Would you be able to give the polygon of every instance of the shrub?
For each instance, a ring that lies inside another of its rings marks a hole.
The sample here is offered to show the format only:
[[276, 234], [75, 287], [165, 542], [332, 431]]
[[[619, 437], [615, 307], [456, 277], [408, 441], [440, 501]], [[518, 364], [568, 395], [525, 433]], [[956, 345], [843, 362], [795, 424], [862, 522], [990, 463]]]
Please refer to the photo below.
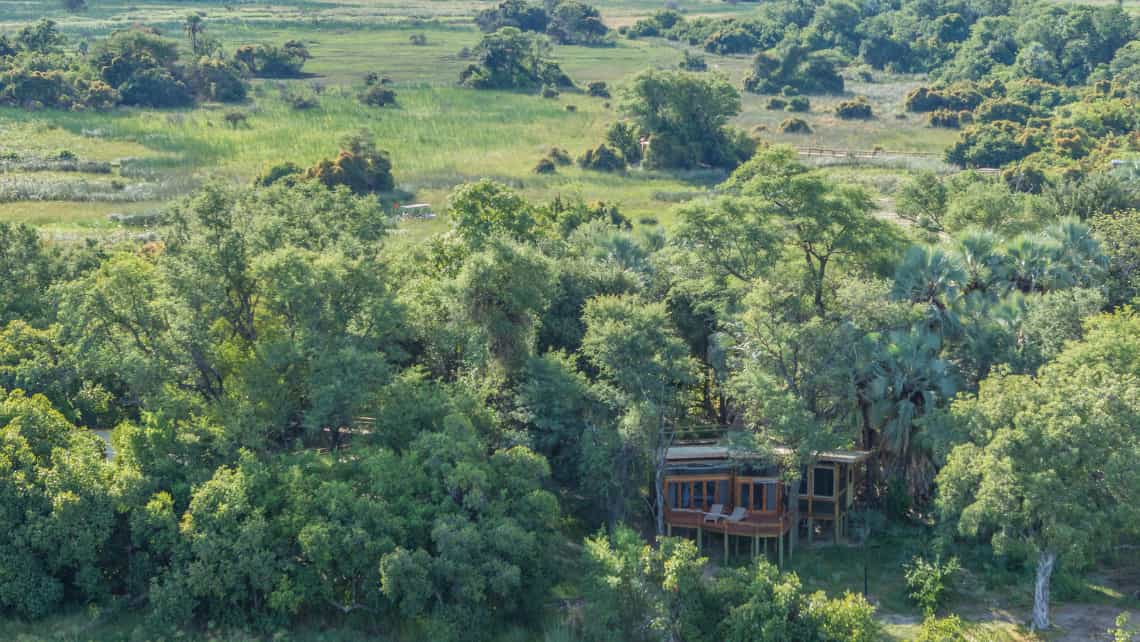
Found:
[[255, 178], [254, 183], [255, 186], [267, 187], [280, 182], [291, 185], [295, 183], [302, 175], [304, 171], [301, 167], [291, 162], [284, 162], [270, 167]]
[[753, 53], [758, 49], [761, 43], [755, 34], [741, 27], [731, 27], [717, 31], [709, 36], [702, 45], [707, 52], [723, 55]]
[[361, 102], [368, 106], [377, 107], [383, 107], [396, 104], [396, 92], [393, 90], [380, 84], [374, 84], [367, 88], [360, 98]]
[[904, 108], [910, 112], [928, 112], [940, 109], [963, 110], [972, 110], [982, 103], [985, 98], [983, 94], [972, 88], [959, 89], [955, 90], [947, 89], [934, 89], [927, 87], [920, 87], [908, 92], [904, 100]]
[[323, 160], [306, 172], [306, 177], [316, 179], [328, 187], [346, 186], [355, 194], [364, 194], [393, 191], [394, 179], [391, 172], [391, 162], [386, 151], [378, 150], [365, 132], [351, 137], [342, 143], [342, 149], [335, 160]]
[[853, 100], [842, 101], [836, 106], [835, 111], [836, 116], [842, 119], [848, 120], [859, 119], [870, 119], [873, 115], [871, 105], [867, 103], [865, 98], [860, 96]]
[[937, 618], [929, 614], [924, 620], [915, 642], [963, 642], [967, 640], [961, 619], [955, 615], [951, 615], [945, 618]]
[[248, 88], [240, 73], [240, 69], [232, 63], [215, 59], [206, 59], [189, 68], [187, 72], [187, 79], [190, 86], [196, 95], [203, 99], [229, 103], [242, 101], [246, 99]]
[[572, 160], [569, 154], [566, 150], [556, 147], [552, 147], [546, 157], [551, 160], [554, 164], [562, 166], [571, 165]]
[[786, 108], [788, 103], [785, 99], [777, 97], [771, 97], [766, 105], [766, 109], [771, 110], [782, 110]]
[[243, 127], [248, 126], [248, 114], [241, 111], [230, 111], [224, 114], [224, 120], [231, 128], [236, 129], [239, 127]]
[[588, 83], [587, 90], [588, 95], [592, 97], [605, 98], [611, 98], [611, 93], [606, 82], [600, 81], [596, 81]]
[[286, 92], [282, 97], [285, 102], [294, 110], [302, 111], [317, 108], [320, 104], [319, 99], [314, 95], [309, 95], [298, 92]]
[[953, 576], [961, 570], [961, 566], [957, 558], [952, 557], [944, 563], [938, 555], [934, 560], [929, 561], [922, 557], [916, 555], [905, 567], [905, 581], [910, 592], [909, 597], [922, 607], [925, 613], [932, 615], [944, 602], [947, 593], [951, 588]]
[[686, 71], [695, 72], [702, 72], [707, 70], [707, 63], [704, 57], [698, 54], [694, 54], [685, 49], [682, 60], [679, 64], [679, 68]]
[[1045, 173], [1038, 166], [1022, 163], [1014, 167], [1007, 168], [1002, 171], [1001, 177], [1011, 191], [1016, 192], [1034, 194], [1040, 194], [1048, 183]]
[[544, 86], [541, 91], [541, 96], [546, 99], [555, 99], [559, 97], [560, 93], [556, 87], [550, 86]]
[[534, 174], [554, 174], [557, 170], [555, 163], [549, 158], [544, 158], [539, 160], [533, 170]]
[[781, 122], [779, 129], [781, 133], [800, 134], [811, 134], [813, 130], [807, 122], [800, 118], [788, 118]]
[[424, 34], [413, 34], [409, 38], [410, 45], [419, 46], [426, 46], [428, 42], [427, 36]]
[[800, 95], [800, 91], [795, 87], [791, 85], [786, 85], [781, 88], [780, 94], [783, 96], [788, 98]]
[[577, 106], [572, 104], [568, 104], [566, 105], [565, 106], [565, 110], [572, 113], [577, 111]]
[[596, 148], [588, 150], [578, 159], [578, 165], [584, 169], [607, 172], [618, 172], [626, 170], [626, 162], [618, 152], [603, 143]]
[[533, 37], [513, 27], [506, 27], [485, 35], [473, 53], [477, 61], [462, 71], [459, 80], [462, 85], [478, 89], [510, 89], [537, 88], [545, 85], [559, 88], [572, 87], [573, 83], [555, 62], [533, 53], [540, 48]]
[[786, 110], [792, 112], [806, 112], [810, 111], [810, 100], [805, 96], [794, 96], [788, 100]]
[[274, 78], [290, 78], [300, 76], [303, 65], [312, 57], [301, 41], [291, 40], [278, 47], [271, 45], [248, 45], [240, 47], [235, 51], [234, 62], [256, 77]]
[[1028, 104], [1008, 100], [999, 99], [984, 101], [975, 111], [975, 121], [985, 123], [1001, 120], [1024, 124], [1034, 115], [1034, 111]]
[[640, 162], [642, 158], [641, 136], [637, 126], [628, 122], [620, 121], [611, 125], [607, 130], [605, 137], [606, 143], [618, 151], [626, 162], [631, 164]]
[[959, 113], [948, 109], [939, 109], [929, 113], [927, 121], [929, 126], [937, 128], [958, 129], [961, 125]]

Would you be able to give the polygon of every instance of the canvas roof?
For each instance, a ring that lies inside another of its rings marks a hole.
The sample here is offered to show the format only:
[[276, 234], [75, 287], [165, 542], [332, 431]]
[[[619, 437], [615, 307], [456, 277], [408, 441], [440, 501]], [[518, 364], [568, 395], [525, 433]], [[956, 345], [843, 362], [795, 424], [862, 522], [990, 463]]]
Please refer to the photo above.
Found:
[[[666, 454], [666, 461], [688, 461], [728, 459], [746, 459], [760, 457], [764, 454], [738, 450], [733, 450], [726, 446], [718, 445], [682, 445], [669, 448]], [[860, 462], [868, 458], [871, 454], [866, 451], [823, 451], [815, 454], [816, 459], [820, 461], [852, 464]], [[783, 447], [773, 448], [773, 453], [779, 456], [791, 454], [793, 450]]]

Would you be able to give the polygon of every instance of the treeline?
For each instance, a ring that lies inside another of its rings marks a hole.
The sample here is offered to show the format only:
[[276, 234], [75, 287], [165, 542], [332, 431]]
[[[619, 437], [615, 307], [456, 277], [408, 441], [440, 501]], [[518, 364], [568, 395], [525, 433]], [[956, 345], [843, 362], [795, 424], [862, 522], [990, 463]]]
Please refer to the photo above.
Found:
[[138, 26], [114, 32], [108, 37], [91, 45], [85, 42], [73, 49], [53, 21], [46, 19], [24, 27], [12, 40], [0, 34], [0, 104], [28, 109], [107, 109], [118, 105], [165, 108], [189, 106], [198, 101], [241, 102], [247, 98], [249, 77], [286, 77], [298, 75], [303, 64], [310, 56], [303, 44], [292, 40], [280, 48], [268, 45], [238, 47], [231, 59], [224, 55], [220, 43], [205, 33], [205, 22], [199, 14], [191, 14], [185, 24], [191, 56], [185, 56], [177, 42], [163, 37], [154, 29]]
[[524, 0], [506, 0], [495, 7], [477, 12], [474, 23], [484, 32], [493, 32], [508, 26], [522, 31], [545, 34], [558, 44], [595, 46], [602, 45], [612, 45], [609, 28], [605, 25], [597, 8], [577, 0], [555, 0], [533, 5]]
[[[155, 631], [212, 623], [268, 629], [302, 621], [354, 623], [385, 631], [409, 626], [433, 639], [487, 639], [511, 623], [538, 626], [551, 585], [563, 578], [557, 543], [561, 514], [611, 531], [587, 544], [583, 638], [614, 639], [615, 631], [637, 631], [637, 639], [745, 639], [757, 627], [770, 627], [777, 639], [865, 640], [875, 630], [867, 603], [805, 594], [765, 564], [705, 581], [692, 546], [678, 541], [647, 549], [618, 526], [625, 521], [661, 531], [660, 510], [649, 504], [669, 429], [693, 424], [730, 426], [802, 454], [852, 445], [874, 453], [864, 500], [895, 519], [940, 517], [947, 538], [995, 545], [1011, 568], [1030, 568], [1041, 553], [1074, 574], [1136, 530], [1127, 496], [1140, 483], [1134, 467], [1112, 465], [1112, 489], [1099, 486], [1103, 465], [1140, 456], [1134, 425], [1136, 316], [1128, 309], [1098, 317], [1137, 297], [1139, 282], [1136, 195], [1106, 176], [1023, 197], [1054, 203], [984, 231], [946, 213], [975, 210], [958, 202], [996, 191], [982, 176], [909, 186], [916, 207], [951, 234], [914, 248], [902, 230], [876, 217], [868, 193], [808, 170], [789, 148], [763, 148], [719, 187], [719, 198], [682, 205], [674, 234], [633, 226], [613, 205], [561, 199], [536, 204], [489, 180], [460, 187], [450, 196], [450, 231], [395, 253], [385, 243], [393, 222], [374, 200], [320, 180], [320, 170], [247, 189], [212, 185], [173, 206], [162, 218], [160, 243], [64, 247], [45, 244], [29, 226], [0, 224], [0, 380], [0, 576], [0, 612], [41, 617], [67, 603], [144, 604]], [[1074, 456], [1045, 458], [1004, 444], [1051, 424], [1011, 424], [996, 413], [1040, 403], [1059, 417], [1069, 410], [1087, 422], [1039, 443], [1073, 447]], [[1058, 511], [1051, 501], [985, 514], [995, 502], [1056, 495], [1047, 480], [1061, 480], [1068, 497], [1095, 497], [1099, 538], [1052, 537], [1082, 531], [1087, 510]], [[1016, 497], [989, 497], [1005, 486], [970, 482], [1020, 458], [1049, 470], [1019, 479]], [[961, 465], [973, 452], [993, 460], [992, 470]], [[110, 428], [114, 458], [92, 432]], [[383, 154], [363, 144], [341, 156]]]
[[1134, 79], [1137, 61], [1136, 23], [1120, 6], [1059, 6], [1047, 3], [975, 3], [953, 0], [862, 5], [845, 0], [816, 3], [782, 0], [761, 5], [753, 16], [725, 18], [705, 17], [690, 19], [675, 11], [661, 11], [619, 31], [630, 37], [662, 37], [702, 47], [708, 52], [726, 55], [803, 49], [846, 64], [865, 64], [872, 68], [903, 73], [926, 72], [945, 81], [1032, 78], [1055, 84], [1078, 85], [1094, 80]]

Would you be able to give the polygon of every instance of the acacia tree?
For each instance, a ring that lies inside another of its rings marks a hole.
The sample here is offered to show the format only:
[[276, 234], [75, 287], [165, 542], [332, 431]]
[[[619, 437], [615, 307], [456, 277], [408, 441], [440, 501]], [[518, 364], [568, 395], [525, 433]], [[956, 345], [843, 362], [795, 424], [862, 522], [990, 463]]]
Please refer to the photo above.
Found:
[[[695, 381], [695, 365], [683, 340], [671, 329], [667, 309], [663, 303], [650, 303], [631, 295], [597, 297], [587, 302], [584, 317], [587, 329], [581, 350], [599, 371], [619, 406], [627, 408], [621, 420], [623, 454], [618, 457], [618, 464], [626, 468], [638, 451], [651, 457], [654, 485], [656, 526], [659, 535], [664, 533], [664, 498], [660, 491], [664, 478], [666, 455], [670, 442], [670, 423], [678, 419], [681, 409], [677, 388]], [[624, 480], [624, 475], [619, 475], [619, 484]]]
[[1140, 382], [1140, 318], [1129, 309], [1090, 320], [1086, 340], [1071, 344], [1056, 360], [1042, 369], [1037, 377], [1000, 373], [987, 378], [976, 397], [961, 399], [953, 404], [949, 416], [967, 430], [972, 441], [954, 448], [937, 479], [939, 513], [959, 534], [989, 540], [997, 552], [1019, 555], [1036, 560], [1033, 627], [1040, 630], [1049, 626], [1048, 603], [1051, 577], [1058, 561], [1078, 567], [1113, 545], [1121, 537], [1140, 532], [1140, 511], [1134, 499], [1140, 495], [1140, 473], [1134, 464], [1140, 455]]
[[760, 152], [734, 172], [725, 184], [726, 188], [755, 199], [775, 217], [785, 223], [789, 231], [789, 243], [803, 256], [816, 307], [823, 313], [828, 270], [836, 262], [846, 260], [856, 265], [872, 263], [877, 255], [891, 253], [898, 245], [899, 235], [889, 224], [872, 216], [873, 204], [868, 194], [858, 187], [833, 184], [795, 160], [794, 151], [786, 147], [773, 147]]

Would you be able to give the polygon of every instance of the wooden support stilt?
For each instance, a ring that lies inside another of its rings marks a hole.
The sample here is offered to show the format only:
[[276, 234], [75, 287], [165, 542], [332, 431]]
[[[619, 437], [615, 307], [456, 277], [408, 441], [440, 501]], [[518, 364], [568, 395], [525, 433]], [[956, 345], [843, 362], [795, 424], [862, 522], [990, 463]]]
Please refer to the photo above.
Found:
[[702, 548], [702, 529], [699, 525], [697, 528], [697, 542], [698, 552], [700, 552]]
[[808, 544], [810, 547], [813, 543], [814, 535], [814, 520], [809, 517], [807, 521], [807, 528]]
[[783, 568], [784, 560], [783, 562], [784, 554], [783, 556], [784, 551], [783, 536], [782, 534], [778, 536], [778, 542], [777, 546], [778, 550], [778, 565]]
[[724, 560], [726, 564], [729, 560], [729, 541], [730, 537], [726, 528], [724, 535], [724, 541], [723, 545], [724, 551]]
[[671, 537], [672, 535], [672, 525], [667, 523], [667, 536]]
[[767, 557], [768, 555], [769, 542], [769, 538], [765, 537], [763, 541], [764, 551], [764, 556]]
[[754, 559], [757, 555], [759, 546], [759, 536], [754, 535], [752, 539], [752, 556]]

